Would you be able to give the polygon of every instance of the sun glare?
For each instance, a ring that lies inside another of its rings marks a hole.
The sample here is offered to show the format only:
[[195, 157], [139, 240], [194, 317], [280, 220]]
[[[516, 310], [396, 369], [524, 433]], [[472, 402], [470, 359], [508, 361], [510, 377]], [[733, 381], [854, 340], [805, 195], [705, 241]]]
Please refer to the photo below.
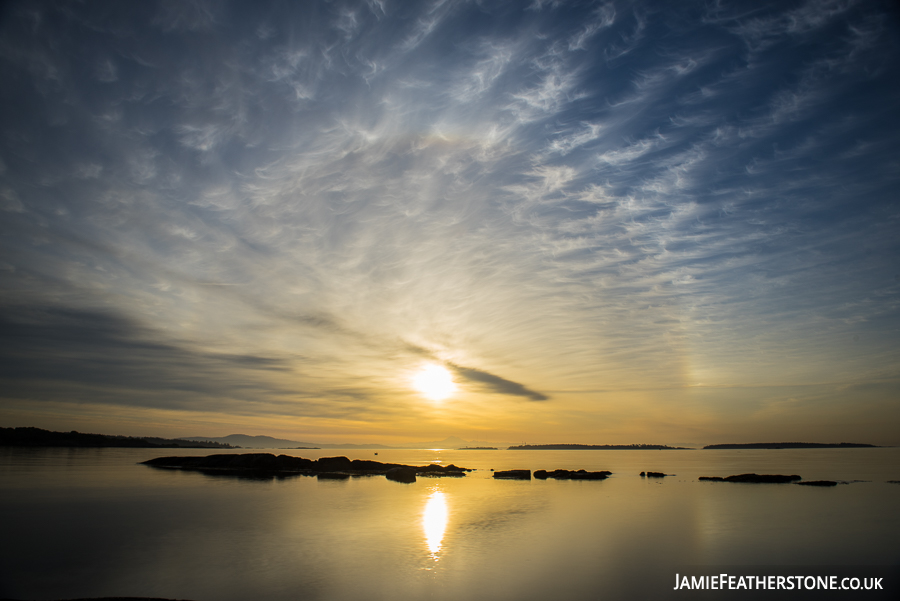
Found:
[[414, 388], [427, 398], [434, 401], [444, 400], [453, 394], [457, 389], [456, 385], [449, 371], [444, 367], [434, 364], [430, 364], [422, 367], [412, 378], [412, 383]]

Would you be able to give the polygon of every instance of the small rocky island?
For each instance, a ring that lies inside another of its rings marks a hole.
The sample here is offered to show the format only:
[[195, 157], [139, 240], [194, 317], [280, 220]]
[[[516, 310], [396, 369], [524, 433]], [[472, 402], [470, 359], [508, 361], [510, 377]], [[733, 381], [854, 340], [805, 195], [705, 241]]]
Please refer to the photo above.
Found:
[[253, 479], [304, 475], [315, 476], [321, 479], [344, 479], [356, 476], [385, 475], [389, 479], [402, 482], [415, 482], [416, 476], [429, 477], [461, 477], [472, 470], [451, 465], [443, 466], [435, 464], [420, 467], [365, 460], [351, 460], [345, 456], [322, 458], [315, 460], [285, 455], [275, 455], [268, 453], [219, 454], [202, 457], [159, 457], [141, 463], [159, 469], [177, 469], [202, 472], [206, 474], [245, 477]]
[[747, 474], [734, 475], [726, 477], [700, 477], [699, 481], [717, 481], [747, 483], [792, 483], [805, 486], [824, 487], [829, 487], [836, 486], [839, 482], [828, 480], [803, 481], [800, 475], [761, 475], [753, 473]]
[[801, 476], [797, 475], [777, 475], [748, 473], [746, 474], [733, 475], [725, 477], [709, 477], [705, 476], [699, 477], [699, 481], [717, 481], [747, 483], [788, 483], [802, 480]]
[[[583, 469], [575, 470], [556, 469], [552, 471], [542, 470], [536, 470], [533, 474], [534, 478], [542, 480], [550, 479], [565, 480], [602, 480], [607, 478], [613, 472], [605, 471], [589, 472]], [[531, 480], [532, 476], [531, 470], [508, 470], [504, 471], [496, 471], [493, 475], [493, 479], [504, 479]]]
[[548, 478], [560, 480], [602, 480], [607, 478], [612, 472], [604, 470], [603, 471], [589, 472], [583, 469], [577, 470], [571, 470], [557, 469], [551, 472], [544, 470], [538, 470], [534, 472], [534, 477], [538, 479], [548, 479]]

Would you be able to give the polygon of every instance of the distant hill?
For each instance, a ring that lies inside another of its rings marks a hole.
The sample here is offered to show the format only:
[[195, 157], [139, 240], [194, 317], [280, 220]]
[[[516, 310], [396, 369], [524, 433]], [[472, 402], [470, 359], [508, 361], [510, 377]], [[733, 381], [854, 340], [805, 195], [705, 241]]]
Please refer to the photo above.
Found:
[[734, 444], [717, 444], [704, 446], [703, 449], [799, 449], [822, 448], [876, 448], [876, 445], [857, 443], [816, 443], [794, 442], [782, 442], [780, 443], [756, 443]]
[[320, 448], [319, 444], [284, 439], [280, 439], [268, 436], [253, 436], [241, 434], [234, 434], [222, 437], [186, 437], [185, 440], [194, 441], [206, 441], [237, 446], [244, 448], [266, 448], [268, 449], [306, 447], [307, 448]]
[[16, 428], [0, 428], [0, 446], [31, 447], [73, 447], [96, 448], [108, 447], [131, 448], [230, 448], [229, 445], [214, 442], [204, 443], [182, 439], [169, 439], [154, 437], [135, 437], [80, 433], [76, 431], [64, 432], [55, 432], [32, 427], [18, 427]]
[[234, 434], [222, 437], [188, 437], [184, 440], [199, 441], [209, 441], [239, 446], [243, 448], [259, 448], [282, 449], [298, 448], [335, 449], [455, 449], [467, 446], [490, 446], [497, 443], [487, 443], [483, 441], [469, 441], [453, 436], [437, 441], [416, 442], [393, 446], [369, 443], [360, 444], [344, 443], [316, 443], [282, 439], [266, 436], [253, 436], [241, 434]]

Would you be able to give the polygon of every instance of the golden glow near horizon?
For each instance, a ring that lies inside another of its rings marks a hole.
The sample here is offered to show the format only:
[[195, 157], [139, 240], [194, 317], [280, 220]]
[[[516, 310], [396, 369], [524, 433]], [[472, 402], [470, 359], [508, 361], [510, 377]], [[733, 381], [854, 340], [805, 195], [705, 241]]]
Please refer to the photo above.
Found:
[[419, 371], [414, 374], [411, 379], [413, 387], [428, 399], [435, 401], [441, 401], [449, 397], [457, 391], [457, 387], [449, 371], [442, 366], [434, 364], [428, 364], [421, 367]]
[[[890, 22], [888, 3], [845, 3], [819, 17], [821, 1], [772, 5], [759, 23], [741, 11], [697, 8], [687, 19], [680, 3], [653, 3], [654, 35], [632, 36], [645, 17], [579, 2], [504, 3], [504, 26], [496, 26], [500, 2], [404, 2], [402, 10], [381, 10], [382, 1], [276, 3], [277, 8], [180, 12], [163, 5], [157, 17], [144, 19], [142, 4], [117, 3], [124, 35], [108, 34], [96, 3], [29, 3], [29, 11], [5, 11], [0, 41], [17, 49], [2, 56], [4, 94], [23, 116], [6, 111], [9, 149], [0, 142], [0, 322], [0, 425], [165, 437], [263, 434], [299, 442], [401, 444], [462, 436], [500, 447], [506, 442], [609, 444], [655, 443], [685, 446], [758, 440], [848, 441], [900, 446], [900, 274], [896, 229], [884, 217], [897, 215], [895, 185], [900, 127], [884, 119], [895, 107], [897, 84], [884, 64], [900, 63], [900, 44], [871, 23]], [[64, 73], [76, 95], [47, 93], [47, 73]], [[138, 55], [167, 66], [150, 78], [132, 63]], [[91, 68], [71, 70], [71, 56], [91, 47]], [[203, 58], [179, 50], [204, 31]], [[19, 141], [16, 118], [35, 132]], [[861, 73], [871, 94], [857, 93]], [[828, 35], [835, 26], [854, 35]]]
[[441, 549], [443, 537], [446, 530], [448, 519], [448, 512], [445, 495], [442, 491], [433, 491], [430, 496], [423, 513], [422, 524], [427, 544], [431, 553], [433, 559], [437, 560], [437, 554]]

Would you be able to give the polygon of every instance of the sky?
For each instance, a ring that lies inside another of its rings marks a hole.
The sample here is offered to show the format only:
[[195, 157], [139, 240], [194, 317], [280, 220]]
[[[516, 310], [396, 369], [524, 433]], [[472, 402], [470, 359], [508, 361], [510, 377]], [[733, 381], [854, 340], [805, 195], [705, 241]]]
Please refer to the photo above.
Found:
[[[261, 434], [312, 442], [398, 443], [454, 437], [522, 443], [655, 444], [790, 441], [900, 443], [900, 10], [889, 0], [632, 2], [347, 0], [295, 2], [111, 1], [6, 3], [0, 17], [0, 425], [154, 436]], [[425, 369], [446, 370], [456, 391], [440, 401], [413, 386]]]

